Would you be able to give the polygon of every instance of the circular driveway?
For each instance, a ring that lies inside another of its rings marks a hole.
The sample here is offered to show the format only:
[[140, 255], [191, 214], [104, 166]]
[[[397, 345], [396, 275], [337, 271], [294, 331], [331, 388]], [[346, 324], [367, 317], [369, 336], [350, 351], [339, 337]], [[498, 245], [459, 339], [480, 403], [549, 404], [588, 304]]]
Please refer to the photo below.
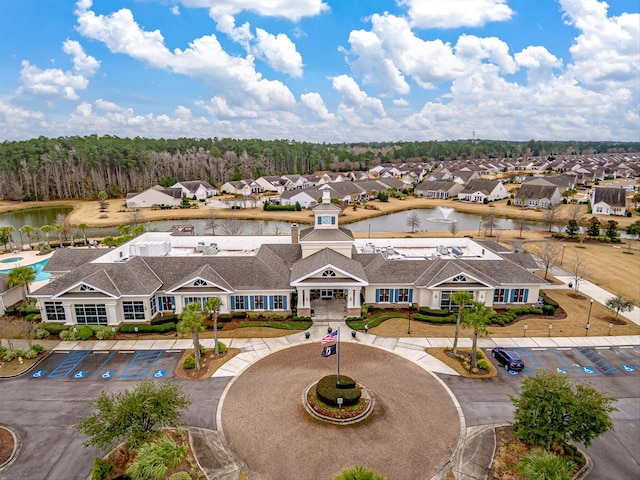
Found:
[[221, 415], [224, 435], [231, 448], [250, 470], [264, 480], [285, 480], [289, 479], [330, 480], [344, 468], [361, 464], [390, 479], [430, 479], [444, 467], [455, 451], [460, 433], [460, 422], [457, 410], [446, 389], [430, 374], [411, 362], [385, 350], [352, 343], [340, 343], [340, 372], [367, 386], [375, 397], [374, 413], [361, 423], [345, 426], [326, 424], [311, 417], [302, 406], [302, 393], [307, 386], [325, 375], [337, 373], [337, 356], [321, 357], [321, 344], [315, 343], [290, 348], [272, 354], [256, 362], [235, 379], [224, 399]]

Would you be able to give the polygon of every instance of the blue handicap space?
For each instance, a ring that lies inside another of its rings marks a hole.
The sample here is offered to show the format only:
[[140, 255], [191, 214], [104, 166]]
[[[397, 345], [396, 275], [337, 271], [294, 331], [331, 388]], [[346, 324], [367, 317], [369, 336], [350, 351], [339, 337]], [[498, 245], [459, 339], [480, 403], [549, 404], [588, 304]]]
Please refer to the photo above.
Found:
[[[601, 372], [605, 374], [615, 374], [620, 373], [620, 370], [614, 365], [601, 355], [592, 347], [579, 347], [575, 349], [579, 352], [594, 364], [595, 368], [596, 368]], [[582, 370], [586, 373], [592, 373], [590, 372], [586, 372], [583, 366]]]
[[161, 378], [165, 376], [166, 374], [166, 370], [156, 370], [153, 375], [154, 378]]
[[510, 369], [506, 366], [504, 367], [506, 371], [509, 375], [515, 376], [520, 375], [520, 372], [515, 370]]
[[581, 366], [582, 371], [587, 374], [596, 374], [596, 372], [594, 368], [587, 366]]
[[120, 376], [120, 378], [131, 379], [139, 379], [146, 378], [153, 367], [162, 354], [164, 350], [150, 350], [148, 351], [139, 351], [127, 366]]
[[522, 371], [532, 376], [536, 375], [537, 371], [544, 368], [542, 364], [538, 358], [534, 354], [530, 349], [526, 348], [514, 348], [513, 350], [517, 352], [523, 361], [525, 366], [525, 367]]
[[562, 366], [556, 367], [556, 371], [563, 374], [575, 373], [576, 374], [580, 373], [577, 365], [573, 365], [567, 358], [567, 357], [561, 354], [555, 349], [549, 349], [548, 351], [552, 353], [557, 359]]
[[99, 377], [99, 378], [104, 379], [109, 379], [114, 377], [115, 375], [115, 371], [113, 370], [109, 370], [102, 372]]
[[46, 374], [47, 370], [38, 370], [31, 374], [31, 378], [43, 378]]
[[113, 350], [107, 357], [96, 371], [92, 376], [95, 376], [102, 379], [106, 379], [111, 378], [115, 375], [115, 371], [106, 369], [105, 368], [108, 363], [114, 356], [117, 352]]
[[562, 367], [557, 367], [556, 370], [558, 373], [565, 374], [565, 375], [569, 373], [567, 369]]
[[88, 351], [72, 351], [62, 363], [51, 372], [48, 376], [48, 378], [58, 379], [65, 378], [78, 367], [78, 365], [92, 352]]
[[621, 366], [622, 370], [626, 372], [634, 372], [637, 370], [631, 365], [624, 364], [622, 365]]
[[[624, 362], [621, 366], [623, 370], [629, 372], [636, 371], [640, 369], [640, 364], [632, 357], [625, 352], [629, 349], [622, 349], [618, 346], [615, 346], [610, 349], [625, 360], [621, 360]], [[625, 365], [633, 368], [633, 370], [628, 370], [630, 369], [625, 368]]]
[[77, 379], [81, 379], [87, 376], [88, 371], [84, 370], [79, 370], [73, 374], [72, 378]]

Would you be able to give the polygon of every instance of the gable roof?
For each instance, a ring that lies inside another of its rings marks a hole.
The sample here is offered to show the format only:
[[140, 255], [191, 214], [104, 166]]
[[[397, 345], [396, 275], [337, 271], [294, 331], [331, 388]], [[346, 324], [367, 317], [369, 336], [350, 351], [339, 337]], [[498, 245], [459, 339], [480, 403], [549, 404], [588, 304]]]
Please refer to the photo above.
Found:
[[367, 283], [367, 276], [363, 267], [357, 260], [351, 259], [328, 248], [325, 248], [307, 257], [296, 262], [291, 271], [291, 283], [301, 282], [306, 277], [322, 269], [329, 267], [333, 267], [358, 280]]
[[515, 198], [520, 198], [534, 200], [547, 199], [551, 199], [556, 192], [560, 189], [554, 185], [544, 185], [528, 184], [528, 183], [522, 185], [518, 192], [516, 193]]
[[595, 190], [593, 200], [594, 205], [598, 203], [603, 202], [610, 206], [615, 207], [626, 207], [626, 192], [623, 188], [615, 187], [595, 187]]
[[472, 193], [477, 192], [481, 192], [488, 195], [497, 187], [500, 182], [496, 180], [473, 179], [475, 180], [471, 180], [459, 194]]

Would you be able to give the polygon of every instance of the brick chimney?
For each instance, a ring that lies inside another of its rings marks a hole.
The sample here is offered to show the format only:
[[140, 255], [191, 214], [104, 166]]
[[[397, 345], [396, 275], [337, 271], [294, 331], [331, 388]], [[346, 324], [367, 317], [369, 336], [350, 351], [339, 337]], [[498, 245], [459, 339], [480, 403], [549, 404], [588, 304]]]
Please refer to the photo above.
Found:
[[292, 224], [291, 227], [291, 241], [294, 245], [299, 243], [299, 233], [298, 224]]

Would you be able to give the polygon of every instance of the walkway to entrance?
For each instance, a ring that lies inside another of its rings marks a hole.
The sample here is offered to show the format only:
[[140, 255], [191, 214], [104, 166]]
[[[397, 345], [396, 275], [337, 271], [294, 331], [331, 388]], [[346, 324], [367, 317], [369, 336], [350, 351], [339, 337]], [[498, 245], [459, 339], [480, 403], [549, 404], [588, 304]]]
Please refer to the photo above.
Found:
[[313, 314], [312, 318], [314, 322], [331, 320], [338, 321], [346, 319], [346, 310], [347, 304], [346, 300], [339, 300], [335, 299], [327, 300], [322, 300], [318, 299], [311, 302]]

